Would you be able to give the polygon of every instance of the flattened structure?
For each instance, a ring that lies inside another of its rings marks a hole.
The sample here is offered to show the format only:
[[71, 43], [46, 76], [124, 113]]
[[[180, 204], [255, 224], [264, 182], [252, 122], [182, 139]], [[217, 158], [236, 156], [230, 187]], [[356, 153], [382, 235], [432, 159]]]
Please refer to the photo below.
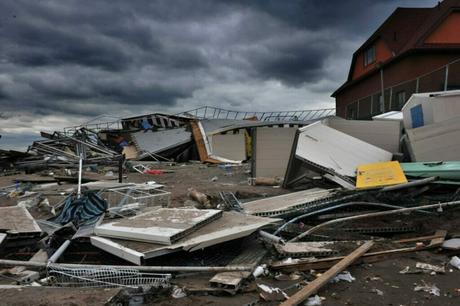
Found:
[[170, 245], [180, 239], [208, 223], [221, 217], [223, 211], [217, 210], [182, 209], [166, 208], [160, 208], [139, 215], [110, 222], [104, 223], [95, 227], [95, 233], [100, 236], [147, 242]]
[[328, 173], [351, 177], [356, 177], [356, 169], [358, 165], [369, 163], [388, 161], [392, 160], [392, 153], [384, 150], [344, 133], [324, 125], [319, 121], [299, 129], [299, 131], [295, 153], [296, 157], [311, 165], [317, 172], [317, 170]]
[[120, 239], [111, 239], [94, 236], [91, 237], [91, 244], [114, 255], [136, 264], [140, 265], [146, 259], [160, 256], [166, 254], [183, 250], [191, 252], [197, 250], [228, 241], [244, 237], [249, 235], [259, 229], [271, 224], [280, 223], [280, 219], [257, 217], [235, 212], [223, 212], [222, 217], [190, 234], [174, 244], [167, 246], [159, 244], [124, 240]]

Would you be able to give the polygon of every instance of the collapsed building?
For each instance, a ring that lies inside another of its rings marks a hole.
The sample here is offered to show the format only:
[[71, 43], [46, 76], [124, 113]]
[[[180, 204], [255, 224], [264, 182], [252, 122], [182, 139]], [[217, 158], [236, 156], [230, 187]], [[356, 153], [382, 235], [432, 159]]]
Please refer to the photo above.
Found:
[[[413, 94], [401, 111], [382, 114], [367, 120], [347, 120], [334, 116], [334, 109], [275, 112], [239, 112], [207, 107], [172, 115], [157, 113], [121, 119], [114, 123], [94, 123], [41, 134], [44, 140], [35, 141], [26, 152], [1, 151], [1, 165], [6, 184], [0, 187], [0, 262], [4, 284], [24, 287], [35, 286], [50, 288], [121, 288], [123, 292], [113, 296], [108, 303], [116, 304], [122, 296], [128, 300], [155, 298], [159, 301], [191, 295], [238, 295], [252, 303], [277, 301], [285, 305], [296, 305], [313, 298], [320, 289], [342, 272], [352, 265], [377, 262], [423, 251], [442, 250], [451, 258], [460, 248], [455, 231], [459, 204], [460, 160], [458, 146], [460, 91]], [[421, 265], [414, 267], [421, 271], [445, 267]]]

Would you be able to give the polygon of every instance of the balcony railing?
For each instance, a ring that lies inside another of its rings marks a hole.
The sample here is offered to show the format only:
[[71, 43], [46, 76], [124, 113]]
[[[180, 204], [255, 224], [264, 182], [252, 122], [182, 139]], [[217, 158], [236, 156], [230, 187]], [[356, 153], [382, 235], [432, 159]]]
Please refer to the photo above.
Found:
[[351, 103], [347, 105], [346, 113], [347, 119], [368, 119], [373, 116], [390, 111], [400, 110], [410, 97], [415, 93], [431, 92], [452, 90], [456, 89], [460, 89], [460, 58], [437, 69], [413, 79], [388, 87], [384, 88], [384, 93], [382, 98], [381, 94], [381, 90], [376, 92], [371, 95], [357, 99]]

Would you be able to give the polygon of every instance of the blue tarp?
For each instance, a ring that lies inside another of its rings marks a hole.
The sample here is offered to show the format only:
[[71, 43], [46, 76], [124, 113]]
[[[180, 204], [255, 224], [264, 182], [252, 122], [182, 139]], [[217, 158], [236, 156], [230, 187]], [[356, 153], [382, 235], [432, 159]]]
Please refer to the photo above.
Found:
[[102, 198], [94, 191], [89, 191], [81, 195], [80, 199], [77, 199], [76, 195], [71, 195], [66, 198], [63, 208], [60, 214], [54, 218], [50, 220], [50, 221], [64, 225], [71, 221], [77, 228], [81, 225], [90, 224], [97, 221], [98, 217], [104, 213], [108, 207], [107, 202]]

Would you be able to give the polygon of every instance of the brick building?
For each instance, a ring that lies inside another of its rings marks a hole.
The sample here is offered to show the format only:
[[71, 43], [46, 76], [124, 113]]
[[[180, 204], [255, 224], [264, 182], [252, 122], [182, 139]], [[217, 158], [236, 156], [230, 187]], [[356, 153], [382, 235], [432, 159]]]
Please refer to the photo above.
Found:
[[331, 95], [336, 98], [336, 111], [338, 116], [350, 119], [368, 119], [374, 115], [392, 110], [400, 110], [402, 106], [413, 93], [460, 89], [460, 0], [445, 0], [432, 8], [397, 8], [388, 18], [353, 55], [347, 81]]

